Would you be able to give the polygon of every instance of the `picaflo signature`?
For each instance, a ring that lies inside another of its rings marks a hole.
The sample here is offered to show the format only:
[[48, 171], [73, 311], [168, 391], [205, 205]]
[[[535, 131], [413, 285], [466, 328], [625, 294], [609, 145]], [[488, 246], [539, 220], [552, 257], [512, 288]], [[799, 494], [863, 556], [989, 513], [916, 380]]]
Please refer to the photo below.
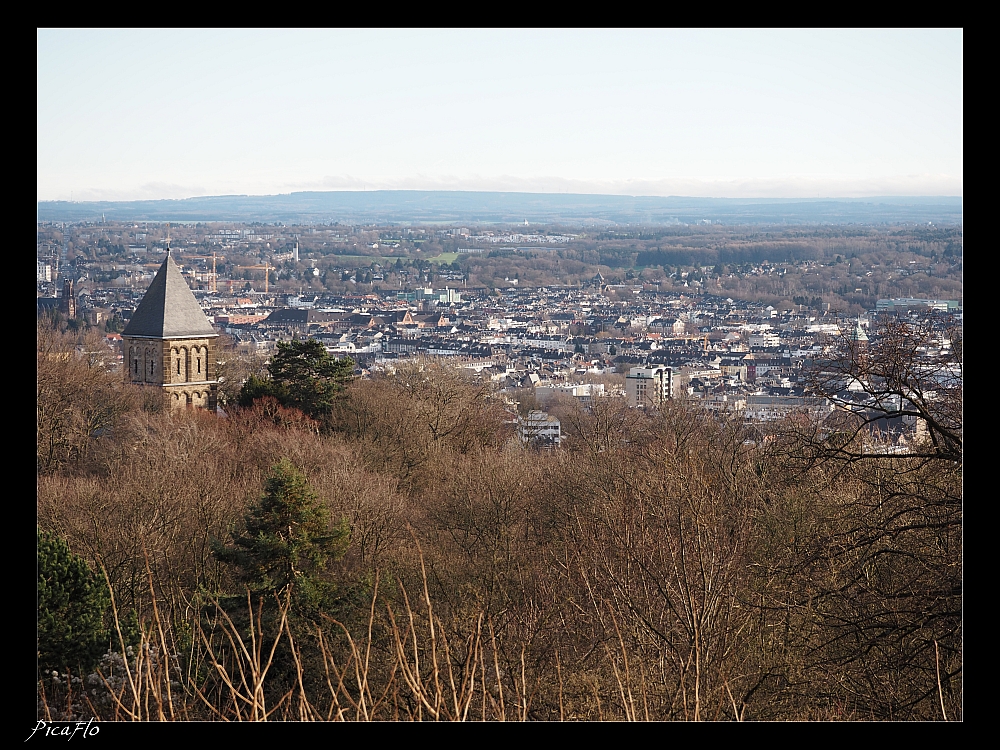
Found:
[[30, 735], [25, 741], [32, 739], [36, 735], [47, 737], [61, 737], [70, 740], [79, 735], [84, 738], [95, 736], [99, 733], [99, 725], [94, 724], [94, 719], [86, 721], [68, 722], [49, 722], [42, 720], [37, 721]]

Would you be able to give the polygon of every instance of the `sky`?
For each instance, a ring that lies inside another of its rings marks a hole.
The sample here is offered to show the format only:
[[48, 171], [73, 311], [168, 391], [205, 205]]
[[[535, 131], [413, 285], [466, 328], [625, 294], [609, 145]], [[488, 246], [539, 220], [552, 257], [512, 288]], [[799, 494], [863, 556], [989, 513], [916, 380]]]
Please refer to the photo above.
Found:
[[852, 197], [886, 195], [961, 195], [963, 182], [963, 31], [955, 30], [37, 30], [37, 200], [132, 200], [228, 194], [272, 194], [308, 190], [482, 190], [722, 197]]

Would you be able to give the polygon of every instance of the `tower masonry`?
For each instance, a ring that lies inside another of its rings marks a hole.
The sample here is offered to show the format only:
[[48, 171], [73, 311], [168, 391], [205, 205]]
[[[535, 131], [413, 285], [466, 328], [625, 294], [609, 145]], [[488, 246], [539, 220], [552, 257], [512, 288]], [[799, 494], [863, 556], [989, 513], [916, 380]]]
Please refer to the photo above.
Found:
[[172, 408], [198, 407], [215, 411], [217, 404], [218, 381], [216, 357], [217, 334], [202, 310], [168, 250], [167, 256], [122, 334], [127, 382], [162, 389]]

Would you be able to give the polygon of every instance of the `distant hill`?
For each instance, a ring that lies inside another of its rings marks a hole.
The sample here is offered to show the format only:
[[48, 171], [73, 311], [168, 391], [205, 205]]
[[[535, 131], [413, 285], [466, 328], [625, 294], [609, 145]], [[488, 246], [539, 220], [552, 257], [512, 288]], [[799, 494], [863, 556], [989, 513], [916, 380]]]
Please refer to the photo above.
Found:
[[203, 221], [321, 223], [437, 223], [450, 224], [517, 223], [580, 225], [613, 223], [650, 225], [689, 224], [708, 221], [730, 224], [882, 224], [913, 223], [960, 224], [962, 220], [962, 197], [879, 197], [852, 199], [747, 199], [633, 196], [576, 194], [390, 190], [361, 192], [339, 191], [309, 192], [260, 196], [211, 196], [172, 200], [72, 202], [44, 201], [37, 203], [38, 221], [76, 222], [100, 220], [101, 216], [118, 221]]

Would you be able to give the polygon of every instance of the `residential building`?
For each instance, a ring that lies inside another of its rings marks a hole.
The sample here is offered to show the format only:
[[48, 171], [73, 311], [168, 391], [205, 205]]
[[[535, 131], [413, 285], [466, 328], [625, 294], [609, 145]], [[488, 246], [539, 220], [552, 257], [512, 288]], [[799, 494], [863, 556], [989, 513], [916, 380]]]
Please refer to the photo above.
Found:
[[782, 419], [794, 413], [806, 413], [813, 417], [822, 417], [833, 411], [834, 407], [829, 399], [821, 397], [797, 396], [780, 396], [748, 395], [746, 399], [746, 418], [751, 421], [764, 422]]
[[527, 417], [518, 417], [518, 435], [522, 443], [527, 446], [548, 448], [560, 446], [561, 441], [561, 424], [559, 420], [543, 411], [533, 410], [528, 412]]
[[49, 283], [53, 281], [52, 265], [41, 260], [36, 260], [37, 267], [36, 282]]
[[652, 367], [631, 367], [626, 378], [626, 394], [629, 406], [634, 407], [657, 406], [667, 399], [673, 398], [673, 368], [665, 366], [654, 366]]

